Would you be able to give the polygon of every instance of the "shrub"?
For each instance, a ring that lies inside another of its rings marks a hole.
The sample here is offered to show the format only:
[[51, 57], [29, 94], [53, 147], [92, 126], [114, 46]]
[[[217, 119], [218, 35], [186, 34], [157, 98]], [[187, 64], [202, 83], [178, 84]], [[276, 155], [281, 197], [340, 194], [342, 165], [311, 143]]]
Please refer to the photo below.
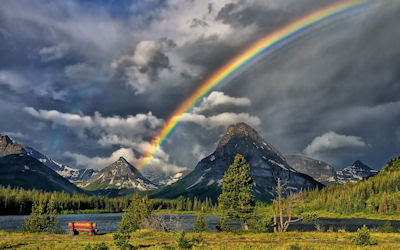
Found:
[[25, 218], [24, 223], [21, 230], [24, 232], [30, 232], [34, 233], [37, 232], [60, 233], [64, 232], [59, 223], [57, 219], [57, 212], [54, 205], [55, 201], [52, 195], [49, 201], [41, 200], [36, 202], [32, 207], [32, 211], [29, 218]]
[[386, 222], [381, 226], [378, 227], [378, 231], [382, 233], [391, 233], [395, 232], [395, 230], [389, 221]]
[[370, 237], [370, 232], [368, 228], [364, 225], [363, 226], [363, 227], [358, 229], [356, 237], [353, 240], [354, 244], [357, 245], [374, 245], [378, 243]]
[[198, 215], [196, 220], [194, 224], [194, 232], [198, 232], [196, 233], [207, 231], [207, 227], [205, 219], [203, 215], [201, 214], [199, 215]]
[[224, 216], [220, 216], [220, 218], [216, 227], [218, 231], [229, 231], [230, 229], [228, 223], [226, 221], [226, 217]]
[[273, 232], [274, 223], [273, 222], [273, 217], [267, 215], [260, 219], [254, 218], [250, 220], [249, 221], [250, 231], [258, 233]]
[[197, 245], [201, 244], [204, 240], [202, 234], [200, 233], [193, 235], [191, 241], [193, 245]]
[[179, 235], [178, 239], [177, 240], [177, 244], [179, 248], [191, 248], [192, 246], [192, 245], [189, 240], [185, 237], [185, 231], [183, 230]]
[[113, 236], [114, 244], [121, 249], [132, 249], [132, 245], [130, 244], [129, 243], [130, 235], [127, 233], [114, 233]]
[[301, 215], [302, 221], [303, 223], [307, 223], [314, 222], [314, 223], [318, 222], [319, 217], [318, 217], [317, 213], [313, 212], [306, 212]]
[[110, 248], [103, 242], [99, 243], [97, 243], [92, 246], [93, 245], [89, 244], [85, 247], [85, 250], [107, 250]]

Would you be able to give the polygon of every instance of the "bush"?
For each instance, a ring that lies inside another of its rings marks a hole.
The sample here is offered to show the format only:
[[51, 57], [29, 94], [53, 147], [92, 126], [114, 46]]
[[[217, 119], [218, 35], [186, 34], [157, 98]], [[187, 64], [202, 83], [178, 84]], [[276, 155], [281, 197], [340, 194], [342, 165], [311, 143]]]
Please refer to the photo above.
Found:
[[132, 245], [130, 244], [129, 243], [130, 235], [127, 233], [114, 233], [113, 236], [114, 244], [121, 249], [132, 249]]
[[185, 232], [184, 230], [179, 234], [179, 238], [177, 239], [177, 243], [179, 248], [191, 248], [192, 246], [192, 245], [189, 240], [185, 237]]
[[254, 218], [250, 220], [249, 221], [250, 231], [258, 233], [273, 232], [273, 228], [274, 224], [273, 221], [273, 217], [267, 215], [260, 219]]
[[226, 221], [226, 217], [224, 216], [220, 216], [220, 218], [216, 227], [218, 231], [228, 231], [230, 230], [229, 226]]
[[389, 221], [386, 222], [381, 226], [378, 227], [378, 231], [382, 233], [391, 233], [395, 232], [395, 230]]
[[89, 244], [85, 247], [85, 250], [107, 250], [110, 248], [103, 242], [99, 243], [97, 243], [92, 246], [93, 245]]
[[32, 207], [32, 211], [29, 218], [25, 218], [24, 223], [21, 229], [24, 232], [29, 232], [34, 233], [38, 232], [57, 233], [65, 233], [59, 224], [57, 217], [57, 212], [54, 205], [55, 201], [53, 195], [49, 201], [41, 200], [36, 202]]
[[357, 245], [374, 245], [378, 243], [370, 237], [370, 232], [368, 228], [364, 225], [363, 226], [363, 227], [358, 229], [356, 237], [353, 240], [354, 244]]
[[196, 220], [194, 224], [194, 232], [198, 232], [196, 233], [207, 231], [207, 227], [205, 219], [203, 215], [201, 214], [199, 215], [198, 215]]
[[317, 213], [313, 212], [306, 212], [301, 215], [302, 221], [302, 223], [307, 223], [314, 222], [314, 223], [318, 222], [319, 217], [318, 217]]

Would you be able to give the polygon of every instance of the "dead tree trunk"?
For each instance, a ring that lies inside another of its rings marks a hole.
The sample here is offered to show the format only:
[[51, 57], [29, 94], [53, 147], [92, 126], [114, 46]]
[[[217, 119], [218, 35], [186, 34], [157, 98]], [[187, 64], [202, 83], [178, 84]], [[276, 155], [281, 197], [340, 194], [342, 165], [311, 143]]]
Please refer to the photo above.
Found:
[[[292, 219], [293, 198], [293, 196], [288, 197], [286, 201], [288, 218], [287, 220], [284, 220], [283, 214], [284, 212], [284, 207], [282, 197], [282, 192], [283, 188], [279, 177], [277, 180], [277, 187], [278, 201], [277, 208], [274, 205], [273, 209], [274, 219], [274, 232], [286, 232], [290, 224], [298, 221], [302, 219], [300, 218], [293, 220]], [[280, 220], [278, 226], [277, 223], [277, 214], [276, 209], [279, 209], [278, 210], [279, 214], [279, 218]]]

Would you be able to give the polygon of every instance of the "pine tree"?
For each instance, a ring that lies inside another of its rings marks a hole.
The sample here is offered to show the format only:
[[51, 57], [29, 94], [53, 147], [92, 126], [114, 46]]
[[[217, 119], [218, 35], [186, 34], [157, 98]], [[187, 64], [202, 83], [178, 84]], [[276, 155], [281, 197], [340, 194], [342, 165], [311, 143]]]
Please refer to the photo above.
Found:
[[247, 220], [250, 218], [254, 208], [254, 197], [251, 193], [253, 180], [249, 173], [250, 167], [243, 156], [237, 153], [233, 162], [225, 173], [222, 182], [222, 193], [218, 198], [220, 210], [225, 214], [232, 220], [240, 220], [244, 222], [245, 229], [247, 229]]
[[194, 232], [198, 233], [202, 232], [207, 231], [207, 227], [205, 219], [203, 215], [201, 214], [200, 213], [197, 217], [197, 218], [194, 224]]

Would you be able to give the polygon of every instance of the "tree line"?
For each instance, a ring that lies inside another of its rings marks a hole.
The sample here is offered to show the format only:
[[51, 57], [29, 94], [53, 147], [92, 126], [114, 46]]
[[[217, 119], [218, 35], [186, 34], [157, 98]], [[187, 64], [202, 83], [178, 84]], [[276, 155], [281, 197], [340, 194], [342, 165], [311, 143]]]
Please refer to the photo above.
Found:
[[[111, 198], [103, 196], [99, 196], [82, 194], [71, 194], [63, 192], [46, 192], [38, 190], [27, 190], [19, 188], [4, 187], [0, 186], [0, 215], [27, 215], [31, 213], [33, 205], [39, 201], [48, 202], [53, 196], [55, 210], [59, 213], [66, 211], [99, 210], [109, 212], [121, 212], [127, 209], [132, 200], [132, 197], [125, 197]], [[182, 196], [175, 200], [165, 200], [157, 199], [151, 200], [151, 205], [154, 210], [158, 210], [163, 209], [181, 211], [198, 211], [209, 212], [216, 208], [209, 197], [202, 201], [196, 198], [186, 198]]]
[[387, 215], [400, 213], [400, 158], [397, 157], [387, 163], [378, 174], [365, 180], [354, 183], [347, 183], [343, 185], [339, 185], [329, 186], [322, 189], [303, 193], [304, 201], [303, 209], [309, 209], [309, 208], [345, 214], [350, 214], [356, 212], [364, 212], [374, 214], [383, 214]]

